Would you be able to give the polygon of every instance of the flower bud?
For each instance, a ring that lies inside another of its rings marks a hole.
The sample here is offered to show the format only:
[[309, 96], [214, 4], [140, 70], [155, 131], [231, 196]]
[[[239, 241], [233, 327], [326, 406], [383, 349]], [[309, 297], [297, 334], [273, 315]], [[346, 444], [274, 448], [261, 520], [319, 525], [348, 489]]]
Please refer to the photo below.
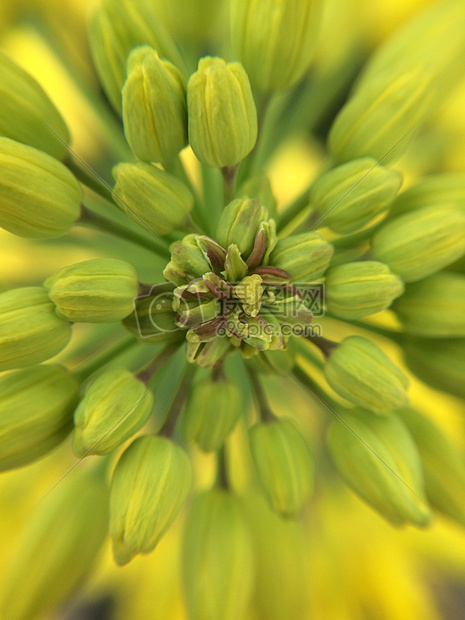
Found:
[[425, 118], [431, 107], [431, 83], [420, 64], [394, 76], [390, 73], [379, 74], [359, 87], [341, 110], [333, 124], [329, 136], [329, 148], [338, 161], [345, 162], [362, 157], [370, 156], [386, 164], [400, 157], [407, 147], [415, 127]]
[[189, 127], [189, 142], [197, 158], [203, 163], [209, 166], [219, 168], [236, 166], [254, 147], [257, 137], [257, 113], [248, 77], [240, 63], [227, 63], [220, 58], [206, 57], [199, 61], [198, 71], [192, 75], [189, 81], [187, 92]]
[[339, 166], [323, 174], [313, 185], [310, 194], [310, 201], [324, 224], [336, 232], [342, 234], [348, 234], [360, 229], [381, 213], [386, 210], [394, 199], [402, 183], [402, 176], [399, 172], [377, 165], [377, 161], [369, 156]]
[[150, 415], [153, 404], [153, 393], [147, 390], [146, 386], [127, 370], [122, 368], [114, 368], [104, 372], [95, 379], [87, 390], [83, 399], [79, 404], [74, 415], [74, 422], [75, 428], [73, 446], [75, 452], [80, 458], [89, 455], [105, 455], [118, 447], [137, 432], [146, 422]]
[[138, 291], [138, 285], [137, 274], [133, 266], [126, 262], [118, 259], [105, 258], [89, 260], [65, 267], [56, 274], [45, 281], [44, 285], [49, 291], [49, 298], [57, 305], [58, 314], [74, 322], [99, 323], [108, 323], [121, 320], [133, 311], [133, 303]]
[[187, 145], [187, 113], [186, 90], [182, 76], [178, 69], [171, 63], [160, 59], [157, 52], [148, 46], [141, 46], [132, 51], [128, 60], [128, 76], [122, 92], [123, 117], [125, 134], [132, 151], [141, 160], [151, 162], [169, 162]]
[[314, 467], [309, 448], [306, 441], [290, 419], [282, 419], [267, 423], [261, 423], [254, 426], [249, 432], [249, 436], [251, 453], [260, 484], [273, 510], [285, 517], [297, 517], [308, 500], [313, 488], [313, 477]]
[[407, 283], [417, 281], [435, 273], [441, 269], [451, 264], [465, 254], [465, 211], [455, 206], [443, 206], [439, 207], [426, 207], [398, 217], [386, 223], [374, 236], [372, 242], [373, 258], [385, 263]]
[[123, 163], [117, 165], [113, 170], [113, 175], [116, 181], [114, 192], [116, 196], [116, 200], [130, 218], [143, 227], [147, 227], [158, 235], [164, 235], [182, 227], [186, 221], [186, 217], [193, 207], [194, 199], [188, 188], [175, 176], [147, 163], [139, 163], [133, 164]]
[[403, 345], [403, 351], [406, 365], [419, 379], [432, 388], [452, 394], [461, 398], [465, 398], [465, 383], [463, 379], [465, 375], [465, 339], [443, 340], [423, 340], [419, 338], [409, 338]]
[[52, 238], [62, 236], [69, 231], [79, 216], [82, 193], [81, 187], [70, 171], [62, 164], [52, 157], [42, 152], [4, 137], [0, 137], [0, 167], [2, 171], [0, 178], [0, 226], [12, 233], [23, 237], [38, 238]]
[[224, 490], [214, 489], [196, 497], [187, 519], [183, 539], [183, 578], [189, 616], [191, 620], [234, 620], [245, 618], [253, 584], [253, 567], [252, 542], [238, 500]]
[[390, 206], [389, 217], [400, 215], [417, 209], [442, 205], [456, 205], [465, 210], [465, 174], [458, 172], [448, 172], [424, 177], [416, 184], [400, 194]]
[[171, 260], [163, 272], [164, 277], [169, 281], [177, 285], [185, 284], [196, 278], [200, 278], [204, 274], [211, 271], [211, 266], [204, 254], [198, 242], [199, 237], [194, 234], [189, 234], [180, 241], [175, 242], [170, 246]]
[[145, 0], [104, 0], [96, 11], [90, 25], [89, 40], [94, 63], [102, 85], [111, 103], [117, 111], [121, 111], [121, 92], [126, 76], [126, 60], [132, 48], [144, 44], [149, 45], [156, 49], [161, 58], [166, 58], [179, 68], [184, 70], [184, 64], [177, 48], [158, 16], [154, 4]]
[[55, 312], [55, 307], [48, 297], [46, 290], [42, 287], [25, 287], [4, 292], [0, 294], [0, 371], [28, 366], [42, 362], [58, 354], [69, 342], [71, 335], [71, 327], [68, 322], [58, 317]]
[[324, 370], [325, 376], [329, 384], [337, 393], [353, 403], [376, 413], [383, 414], [407, 405], [407, 394], [408, 380], [398, 367], [374, 344], [370, 340], [357, 336], [351, 336], [344, 339], [331, 353]]
[[329, 429], [327, 441], [331, 456], [342, 478], [360, 497], [394, 525], [401, 525], [411, 523], [420, 527], [428, 525], [432, 516], [425, 497], [421, 461], [413, 439], [397, 416], [375, 416], [361, 408], [338, 413], [339, 419], [334, 420]]
[[314, 232], [304, 234], [292, 235], [279, 240], [275, 248], [270, 256], [270, 263], [274, 266], [288, 272], [293, 283], [308, 283], [319, 278], [323, 275], [327, 268], [334, 252], [333, 246], [324, 239], [320, 233]]
[[257, 232], [261, 223], [268, 220], [268, 210], [256, 199], [251, 199], [244, 197], [239, 199], [234, 200], [224, 208], [216, 229], [215, 238], [222, 247], [227, 248], [232, 244], [236, 244], [244, 260], [249, 256], [253, 249]]
[[39, 505], [30, 522], [8, 572], [4, 597], [2, 617], [12, 620], [33, 620], [39, 617], [49, 617], [57, 606], [65, 604], [75, 594], [76, 590], [91, 573], [107, 534], [108, 512], [108, 488], [100, 472], [79, 469], [60, 483]]
[[70, 141], [69, 131], [63, 119], [58, 111], [38, 82], [20, 67], [6, 56], [0, 52], [0, 73], [2, 77], [0, 85], [0, 99], [2, 103], [0, 110], [0, 135], [39, 149], [58, 159], [63, 159], [68, 153], [67, 145]]
[[454, 443], [443, 433], [439, 427], [426, 417], [410, 409], [405, 409], [400, 412], [402, 420], [407, 427], [415, 442], [421, 458], [424, 474], [426, 495], [434, 508], [465, 526], [465, 497], [463, 493], [465, 486], [465, 464], [462, 453], [458, 445]]
[[126, 564], [138, 554], [151, 552], [179, 514], [186, 500], [191, 484], [190, 462], [184, 450], [166, 438], [154, 436], [144, 436], [136, 439], [125, 451], [118, 462], [113, 474], [110, 499], [110, 533], [113, 539], [113, 551], [116, 562], [121, 565]]
[[78, 400], [79, 387], [76, 381], [63, 367], [56, 365], [41, 365], [31, 368], [20, 370], [4, 375], [0, 379], [0, 470], [2, 471], [26, 465], [45, 455], [63, 440], [71, 432], [73, 412]]
[[172, 306], [173, 302], [173, 285], [168, 283], [156, 285], [152, 287], [149, 295], [136, 299], [134, 312], [128, 316], [123, 320], [123, 324], [126, 329], [143, 341], [154, 343], [159, 343], [174, 342], [184, 337], [184, 331], [177, 326], [175, 322], [175, 313]]
[[387, 309], [395, 298], [403, 294], [404, 288], [402, 280], [390, 271], [386, 265], [375, 261], [352, 262], [333, 267], [328, 271], [325, 277], [325, 300], [327, 310], [339, 318], [351, 320], [361, 318]]
[[276, 375], [276, 374], [285, 376], [290, 373], [294, 365], [294, 356], [290, 351], [281, 349], [282, 350], [268, 350], [262, 351], [260, 355], [256, 356], [249, 361], [249, 363], [256, 372]]
[[265, 92], [289, 87], [301, 78], [308, 68], [314, 52], [320, 13], [320, 2], [316, 0], [291, 0], [285, 3], [274, 0], [232, 0], [230, 11], [232, 56], [241, 62], [246, 69], [254, 86]]
[[216, 451], [222, 446], [226, 438], [233, 429], [241, 413], [241, 395], [237, 384], [225, 378], [217, 381], [203, 380], [196, 383], [190, 393], [186, 406], [185, 414], [183, 420], [183, 434], [186, 441], [194, 441], [204, 452]]
[[393, 308], [401, 322], [403, 330], [412, 334], [429, 337], [465, 337], [465, 275], [446, 272], [440, 272], [421, 281], [408, 285], [404, 294], [395, 303]]

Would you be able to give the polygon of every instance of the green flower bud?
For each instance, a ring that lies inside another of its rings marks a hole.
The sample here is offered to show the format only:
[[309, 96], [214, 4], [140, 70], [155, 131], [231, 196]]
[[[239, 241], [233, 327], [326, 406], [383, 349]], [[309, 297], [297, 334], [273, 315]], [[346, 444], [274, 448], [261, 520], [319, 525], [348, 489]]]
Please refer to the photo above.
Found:
[[97, 455], [104, 455], [114, 450], [132, 436], [145, 424], [149, 417], [153, 406], [153, 392], [148, 392], [146, 386], [127, 370], [122, 368], [116, 368], [105, 371], [92, 382], [83, 399], [79, 404], [74, 415], [74, 423], [75, 427], [73, 449], [78, 456], [83, 457], [90, 454]]
[[403, 296], [396, 301], [393, 307], [402, 325], [404, 331], [421, 336], [446, 337], [460, 336], [465, 338], [465, 276], [460, 274], [441, 272], [421, 281], [408, 285]]
[[52, 157], [42, 152], [4, 137], [0, 137], [0, 165], [2, 172], [0, 179], [0, 226], [10, 232], [23, 237], [38, 238], [50, 238], [62, 236], [69, 231], [79, 216], [82, 193], [81, 187], [72, 174], [65, 166]]
[[194, 203], [193, 196], [187, 187], [175, 176], [147, 163], [139, 163], [133, 164], [123, 163], [117, 165], [113, 170], [113, 175], [116, 181], [114, 192], [116, 196], [116, 200], [130, 218], [143, 227], [148, 227], [158, 235], [164, 235], [182, 227]]
[[329, 312], [340, 318], [349, 320], [358, 319], [387, 309], [395, 298], [403, 294], [404, 288], [402, 280], [390, 271], [386, 265], [375, 261], [364, 261], [343, 264], [329, 269], [325, 277], [325, 297], [326, 307]]
[[320, 2], [315, 0], [291, 0], [284, 3], [277, 0], [233, 0], [230, 5], [231, 43], [233, 57], [241, 61], [247, 71], [254, 86], [265, 92], [289, 87], [301, 78], [308, 68], [314, 52], [320, 13]]
[[465, 375], [465, 339], [443, 340], [423, 340], [416, 337], [405, 341], [403, 345], [403, 351], [406, 365], [418, 378], [432, 388], [452, 394], [461, 398], [465, 398], [465, 383], [463, 379]]
[[163, 272], [164, 277], [169, 281], [177, 285], [185, 284], [196, 278], [198, 278], [212, 269], [211, 265], [205, 256], [198, 241], [199, 237], [194, 234], [189, 234], [180, 241], [175, 242], [170, 246], [171, 260]]
[[355, 404], [380, 414], [386, 413], [407, 405], [407, 394], [408, 380], [398, 367], [374, 344], [370, 340], [357, 336], [350, 336], [342, 341], [331, 353], [324, 370], [325, 376], [330, 386], [340, 395]]
[[183, 540], [183, 578], [189, 616], [190, 620], [235, 620], [245, 617], [253, 585], [253, 560], [251, 540], [238, 500], [223, 490], [214, 489], [196, 497], [187, 519]]
[[342, 234], [352, 233], [366, 225], [374, 218], [387, 209], [395, 197], [402, 183], [402, 176], [399, 172], [377, 165], [377, 161], [369, 156], [339, 166], [323, 174], [313, 185], [310, 194], [310, 202], [326, 225], [336, 232]]
[[294, 365], [294, 357], [290, 351], [286, 350], [265, 350], [259, 355], [250, 360], [249, 364], [252, 366], [255, 371], [268, 374], [288, 375], [291, 371]]
[[222, 247], [227, 248], [232, 244], [236, 244], [242, 256], [247, 259], [253, 249], [257, 232], [261, 223], [268, 220], [268, 210], [256, 199], [251, 199], [244, 197], [234, 200], [225, 207], [222, 213], [216, 229], [215, 238]]
[[274, 266], [284, 270], [289, 273], [292, 281], [296, 283], [300, 282], [305, 283], [311, 282], [319, 278], [323, 275], [327, 268], [334, 252], [333, 246], [325, 240], [321, 234], [316, 232], [306, 233], [307, 234], [292, 235], [278, 241], [277, 245], [270, 255], [270, 263]]
[[43, 500], [34, 513], [8, 572], [1, 616], [12, 620], [33, 620], [39, 617], [48, 617], [59, 606], [67, 602], [90, 574], [107, 535], [108, 511], [108, 489], [103, 477], [97, 472], [86, 469], [75, 472], [59, 484], [48, 497]]
[[405, 409], [400, 412], [403, 421], [414, 439], [421, 458], [424, 474], [426, 495], [434, 508], [465, 526], [465, 497], [463, 493], [465, 486], [465, 464], [462, 453], [457, 444], [453, 443], [441, 430], [438, 426], [424, 416], [410, 409]]
[[40, 85], [24, 70], [6, 56], [0, 52], [0, 73], [2, 77], [0, 88], [0, 99], [2, 103], [0, 110], [0, 135], [34, 147], [58, 159], [63, 159], [68, 153], [67, 145], [70, 141], [69, 131], [61, 115]]
[[207, 342], [200, 342], [197, 340], [189, 341], [189, 336], [190, 332], [187, 333], [187, 348], [186, 352], [187, 358], [190, 363], [195, 363], [204, 368], [211, 369], [219, 366], [231, 347], [230, 345], [229, 338], [223, 337], [216, 337], [212, 340]]
[[372, 242], [373, 257], [385, 263], [406, 282], [414, 282], [433, 274], [452, 263], [465, 254], [465, 212], [454, 206], [442, 206], [440, 207], [427, 207], [398, 217], [384, 225], [374, 236]]
[[254, 147], [257, 137], [257, 113], [248, 77], [240, 63], [227, 63], [220, 58], [205, 57], [199, 61], [198, 71], [192, 75], [189, 81], [187, 92], [189, 127], [189, 142], [197, 158], [206, 165], [219, 168], [236, 166]]
[[173, 302], [173, 285], [168, 283], [163, 283], [152, 287], [149, 295], [137, 299], [134, 312], [128, 316], [123, 320], [123, 324], [126, 329], [143, 341], [154, 343], [161, 343], [174, 342], [184, 337], [185, 332], [176, 325], [175, 320], [175, 313], [172, 306]]
[[273, 510], [285, 517], [296, 517], [302, 510], [309, 498], [313, 489], [313, 477], [314, 467], [309, 448], [306, 441], [290, 419], [282, 419], [267, 423], [256, 424], [249, 432], [249, 436], [251, 453], [260, 484]]
[[42, 287], [27, 287], [7, 291], [0, 294], [0, 371], [28, 366], [42, 362], [58, 354], [69, 342], [71, 335], [71, 327], [68, 322], [58, 317], [55, 312], [55, 307], [48, 297], [46, 290]]
[[55, 304], [60, 315], [74, 322], [101, 323], [108, 323], [121, 320], [133, 311], [133, 303], [138, 291], [138, 283], [137, 274], [133, 266], [126, 262], [118, 259], [105, 258], [89, 260], [65, 267], [56, 274], [45, 281], [44, 285], [49, 291], [49, 296]]
[[0, 377], [0, 470], [2, 471], [27, 465], [46, 454], [61, 442], [71, 432], [73, 412], [78, 400], [79, 387], [76, 381], [63, 367], [56, 365], [45, 365], [16, 371]]
[[186, 441], [194, 441], [204, 452], [216, 451], [222, 446], [226, 438], [233, 429], [241, 413], [241, 395], [237, 384], [224, 378], [216, 381], [202, 380], [195, 384], [190, 393], [186, 406], [185, 414], [183, 420], [183, 434]]
[[383, 160], [383, 164], [394, 161], [406, 150], [413, 133], [413, 128], [425, 118], [431, 107], [431, 84], [422, 67], [418, 66], [394, 76], [389, 73], [380, 74], [360, 86], [341, 110], [332, 126], [329, 136], [329, 148], [338, 161], [345, 162], [362, 157], [370, 156], [378, 160]]
[[161, 61], [157, 52], [148, 46], [142, 46], [132, 51], [128, 60], [128, 76], [122, 92], [123, 117], [125, 134], [131, 149], [139, 159], [150, 162], [169, 162], [187, 145], [187, 113], [186, 90], [182, 76], [178, 69], [168, 61]]
[[424, 177], [416, 184], [399, 195], [390, 206], [389, 217], [396, 216], [418, 209], [442, 205], [449, 206], [453, 205], [459, 206], [465, 210], [465, 174], [456, 172], [451, 172]]
[[102, 85], [111, 103], [117, 111], [121, 111], [121, 92], [126, 76], [126, 60], [132, 48], [144, 44], [149, 45], [157, 50], [161, 58], [166, 58], [179, 68], [184, 71], [184, 64], [177, 48], [158, 16], [156, 8], [150, 0], [104, 0], [100, 5], [95, 14], [90, 25], [89, 38], [94, 63]]
[[398, 417], [394, 415], [386, 416], [374, 416], [369, 412], [359, 409], [338, 413], [339, 419], [333, 421], [329, 429], [327, 441], [331, 456], [342, 478], [360, 497], [394, 525], [409, 523], [422, 527], [428, 525], [432, 516], [424, 494], [422, 465], [414, 441]]
[[113, 474], [110, 499], [110, 533], [113, 539], [113, 551], [116, 562], [121, 565], [126, 564], [138, 554], [151, 552], [179, 514], [186, 500], [191, 484], [190, 462], [184, 450], [166, 438], [153, 436], [144, 436], [136, 439], [125, 451], [118, 462]]

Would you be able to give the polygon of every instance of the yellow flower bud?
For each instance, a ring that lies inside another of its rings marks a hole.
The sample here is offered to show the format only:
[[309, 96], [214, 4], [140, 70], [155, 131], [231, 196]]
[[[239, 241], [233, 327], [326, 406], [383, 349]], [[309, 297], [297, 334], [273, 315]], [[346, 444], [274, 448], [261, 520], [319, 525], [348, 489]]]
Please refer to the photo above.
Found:
[[46, 360], [58, 354], [67, 344], [71, 336], [71, 327], [68, 322], [58, 317], [55, 312], [55, 307], [48, 297], [46, 290], [42, 287], [28, 287], [2, 292], [0, 296], [0, 371], [29, 366]]
[[116, 181], [115, 191], [116, 200], [131, 219], [143, 227], [145, 223], [152, 231], [159, 235], [164, 235], [182, 227], [186, 221], [186, 217], [192, 208], [194, 200], [190, 191], [178, 178], [150, 164], [144, 163], [120, 163], [113, 170], [113, 175]]
[[306, 441], [290, 419], [282, 419], [273, 422], [257, 424], [249, 432], [250, 447], [259, 482], [273, 510], [285, 517], [295, 517], [301, 512], [313, 489], [313, 475], [314, 467], [310, 451]]
[[12, 620], [32, 620], [50, 613], [69, 599], [91, 572], [107, 534], [108, 510], [108, 488], [101, 474], [90, 470], [78, 470], [61, 482], [42, 502], [34, 513], [8, 572], [4, 597], [2, 617]]
[[117, 368], [105, 371], [92, 382], [83, 399], [79, 404], [74, 415], [74, 423], [75, 427], [73, 447], [76, 454], [81, 457], [91, 454], [104, 455], [114, 450], [138, 431], [145, 423], [149, 417], [153, 406], [153, 393], [147, 390], [146, 386], [131, 373], [125, 369]]
[[182, 76], [178, 69], [171, 63], [160, 59], [157, 52], [148, 46], [141, 46], [132, 51], [128, 60], [128, 76], [122, 92], [123, 119], [125, 135], [132, 150], [139, 159], [150, 162], [170, 162], [187, 143], [187, 113], [186, 90]]
[[58, 314], [74, 322], [99, 323], [107, 323], [122, 320], [134, 310], [134, 301], [138, 292], [138, 286], [137, 273], [132, 265], [119, 259], [105, 258], [86, 261], [65, 267], [56, 274], [45, 281], [44, 286], [48, 289], [50, 298], [57, 307]]
[[329, 269], [325, 277], [325, 300], [327, 310], [339, 318], [352, 320], [361, 318], [387, 309], [395, 298], [403, 294], [404, 288], [402, 280], [390, 271], [386, 265], [375, 261], [363, 261], [343, 264]]
[[113, 539], [113, 553], [118, 564], [123, 565], [127, 563], [140, 553], [148, 553], [153, 550], [161, 538], [169, 528], [180, 512], [188, 495], [191, 483], [190, 462], [184, 450], [166, 438], [153, 436], [144, 436], [138, 438], [125, 450], [114, 471], [111, 488], [110, 503], [110, 533]]
[[312, 187], [310, 194], [310, 201], [324, 225], [341, 234], [348, 234], [360, 229], [381, 213], [386, 210], [394, 199], [402, 183], [402, 175], [398, 172], [376, 164], [376, 159], [365, 157], [339, 166], [323, 174]]
[[190, 620], [237, 620], [245, 617], [253, 585], [253, 560], [250, 536], [238, 500], [223, 490], [214, 489], [196, 497], [186, 522], [183, 543], [183, 571], [185, 591]]
[[50, 238], [62, 236], [69, 231], [79, 216], [82, 190], [76, 179], [65, 166], [49, 155], [5, 137], [0, 137], [0, 167], [2, 171], [0, 178], [0, 226], [19, 236], [35, 238]]
[[63, 440], [71, 432], [73, 412], [78, 400], [79, 387], [76, 381], [63, 367], [56, 365], [44, 365], [13, 372], [0, 377], [0, 471], [6, 470], [26, 465], [45, 455]]
[[355, 404], [380, 414], [406, 406], [407, 402], [407, 394], [408, 380], [398, 367], [374, 344], [370, 340], [357, 336], [346, 337], [331, 353], [324, 369], [325, 376], [329, 384], [337, 393]]
[[198, 71], [191, 76], [188, 85], [189, 142], [197, 158], [206, 165], [219, 168], [235, 166], [253, 149], [257, 138], [257, 113], [248, 77], [240, 63], [227, 63], [220, 58], [205, 57], [199, 61]]
[[418, 338], [409, 338], [403, 345], [403, 352], [407, 366], [418, 378], [431, 387], [457, 396], [465, 399], [465, 383], [463, 379], [465, 375], [465, 339], [436, 340], [425, 340]]
[[194, 441], [205, 452], [218, 450], [223, 444], [226, 438], [233, 429], [241, 413], [241, 395], [237, 384], [226, 379], [215, 380], [205, 379], [195, 384], [189, 395], [182, 424], [185, 441]]
[[289, 87], [301, 78], [308, 68], [314, 52], [320, 13], [320, 2], [316, 0], [289, 0], [285, 2], [278, 0], [233, 0], [230, 4], [231, 44], [233, 57], [241, 62], [247, 71], [254, 86], [265, 92]]
[[181, 56], [169, 34], [158, 17], [156, 8], [150, 0], [103, 0], [93, 17], [90, 27], [89, 38], [92, 54], [99, 78], [111, 103], [117, 111], [121, 111], [121, 92], [126, 76], [126, 60], [132, 48], [145, 44], [156, 49], [161, 58], [169, 60], [180, 69], [184, 71], [184, 64]]
[[465, 486], [465, 465], [461, 449], [443, 433], [439, 427], [424, 416], [410, 409], [400, 411], [401, 418], [410, 432], [417, 446], [422, 462], [424, 474], [426, 495], [434, 508], [465, 526], [465, 497], [463, 493]]
[[431, 106], [430, 94], [431, 84], [421, 66], [407, 70], [399, 75], [380, 74], [360, 86], [341, 110], [332, 126], [329, 136], [329, 148], [338, 161], [345, 162], [362, 157], [370, 156], [386, 164], [395, 160], [405, 151], [413, 134], [413, 130], [419, 122], [424, 119]]
[[67, 145], [70, 141], [69, 131], [61, 115], [40, 85], [24, 70], [6, 56], [0, 52], [0, 73], [2, 77], [0, 85], [0, 99], [2, 103], [0, 109], [0, 135], [7, 137], [45, 152], [58, 159], [63, 159], [68, 153]]
[[398, 217], [382, 226], [375, 234], [372, 241], [372, 252], [375, 259], [387, 264], [391, 270], [400, 276], [404, 282], [413, 282], [424, 278], [451, 264], [465, 254], [465, 211], [456, 206], [442, 206], [438, 207], [426, 207]]
[[272, 252], [270, 258], [270, 263], [274, 266], [284, 270], [290, 274], [293, 283], [310, 283], [323, 275], [327, 268], [334, 252], [333, 246], [323, 238], [321, 234], [316, 232], [297, 235], [292, 235], [278, 241], [275, 248]]
[[408, 285], [404, 294], [394, 304], [393, 308], [401, 322], [404, 331], [420, 336], [445, 337], [465, 337], [465, 275], [446, 272], [440, 272], [421, 281]]
[[428, 525], [432, 516], [425, 497], [421, 461], [415, 443], [405, 427], [397, 416], [376, 416], [360, 408], [337, 414], [342, 418], [334, 420], [329, 429], [327, 441], [331, 456], [342, 478], [360, 497], [394, 525], [401, 525], [409, 523], [422, 527]]

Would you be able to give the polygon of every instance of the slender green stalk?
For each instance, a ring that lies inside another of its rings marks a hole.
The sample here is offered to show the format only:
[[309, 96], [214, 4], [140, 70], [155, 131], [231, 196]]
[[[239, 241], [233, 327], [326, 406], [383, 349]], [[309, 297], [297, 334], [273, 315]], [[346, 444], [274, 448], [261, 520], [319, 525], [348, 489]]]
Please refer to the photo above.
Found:
[[148, 386], [152, 378], [166, 363], [179, 347], [179, 343], [175, 344], [169, 344], [156, 355], [153, 360], [137, 373], [137, 378], [143, 382]]
[[235, 195], [236, 180], [237, 178], [238, 165], [231, 167], [225, 167], [221, 169], [221, 171], [223, 178], [223, 202], [225, 206], [230, 203], [233, 199]]
[[114, 361], [119, 356], [138, 344], [138, 341], [132, 336], [127, 336], [116, 343], [104, 349], [101, 354], [97, 353], [92, 355], [88, 361], [81, 364], [73, 373], [81, 382], [86, 380], [95, 372], [100, 369], [108, 363]]
[[292, 371], [294, 376], [299, 382], [316, 396], [318, 401], [326, 405], [329, 409], [333, 409], [338, 407], [338, 405], [334, 399], [315, 381], [310, 377], [307, 374], [299, 365], [296, 365]]
[[189, 364], [184, 372], [180, 386], [175, 394], [165, 419], [161, 428], [159, 434], [167, 437], [172, 438], [175, 432], [177, 422], [184, 403], [189, 393], [192, 381], [197, 370], [196, 366]]
[[263, 389], [257, 375], [251, 368], [247, 367], [248, 373], [255, 397], [256, 402], [260, 413], [261, 418], [263, 422], [269, 423], [275, 420], [276, 418], [269, 406]]
[[89, 209], [84, 205], [81, 206], [81, 217], [77, 223], [97, 230], [101, 232], [113, 235], [143, 247], [160, 257], [169, 260], [170, 256], [168, 246], [163, 247], [154, 240], [152, 241], [137, 233], [121, 225], [116, 222], [97, 214]]
[[68, 158], [64, 162], [69, 169], [76, 177], [82, 183], [108, 201], [113, 201], [113, 191], [89, 166], [87, 170], [85, 165], [75, 159], [71, 153]]
[[220, 489], [229, 490], [230, 486], [229, 481], [227, 470], [226, 455], [226, 449], [224, 443], [223, 446], [218, 450], [217, 455], [217, 463], [216, 486], [220, 488]]

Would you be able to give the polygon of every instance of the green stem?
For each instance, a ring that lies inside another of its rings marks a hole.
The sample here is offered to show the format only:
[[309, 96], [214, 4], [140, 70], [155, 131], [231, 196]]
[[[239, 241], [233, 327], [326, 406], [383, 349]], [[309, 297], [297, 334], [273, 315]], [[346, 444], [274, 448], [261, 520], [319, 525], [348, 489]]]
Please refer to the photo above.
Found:
[[[354, 326], [355, 327], [361, 328], [389, 339], [398, 344], [401, 345], [403, 340], [403, 333], [387, 329], [360, 321], [344, 319], [344, 322]], [[328, 314], [329, 318], [337, 318], [332, 316]]]
[[80, 382], [87, 380], [90, 376], [110, 362], [114, 361], [117, 357], [139, 343], [133, 336], [127, 336], [118, 342], [106, 348], [102, 353], [93, 355], [87, 363], [83, 363], [79, 368], [73, 371], [73, 373]]
[[202, 227], [204, 227], [205, 221], [204, 223], [205, 208], [203, 201], [188, 175], [184, 166], [179, 156], [164, 164], [165, 170], [178, 177], [189, 189], [194, 197], [194, 212], [199, 220]]
[[109, 219], [99, 215], [89, 209], [85, 205], [81, 205], [81, 216], [77, 223], [97, 230], [104, 233], [111, 234], [130, 242], [134, 243], [147, 249], [163, 259], [169, 260], [170, 255], [168, 247], [163, 247], [139, 234]]
[[228, 204], [234, 199], [237, 174], [239, 163], [235, 166], [231, 167], [225, 167], [221, 169], [221, 171], [223, 178], [223, 202], [225, 207]]
[[177, 350], [179, 348], [179, 344], [168, 344], [165, 348], [156, 355], [154, 359], [137, 373], [137, 378], [143, 382], [148, 386], [152, 378], [166, 363], [170, 358]]
[[210, 167], [202, 164], [201, 168], [202, 174], [202, 182], [204, 198], [202, 219], [205, 223], [205, 229], [208, 234], [213, 234], [223, 209], [223, 199], [222, 177], [219, 169]]
[[175, 394], [165, 419], [160, 429], [159, 434], [166, 437], [171, 438], [173, 437], [178, 419], [184, 403], [189, 393], [192, 381], [197, 370], [197, 366], [189, 364], [184, 372], [180, 386]]
[[68, 168], [76, 177], [78, 180], [103, 198], [108, 201], [113, 202], [113, 191], [97, 173], [90, 168], [87, 164], [76, 161], [76, 160], [71, 153], [64, 163]]
[[217, 455], [217, 465], [216, 486], [220, 488], [220, 489], [229, 490], [230, 486], [228, 477], [227, 473], [226, 458], [226, 449], [224, 443], [223, 446], [218, 450]]
[[256, 373], [248, 366], [247, 369], [257, 405], [260, 412], [261, 420], [266, 423], [273, 422], [276, 418], [275, 416], [269, 407], [264, 391]]

